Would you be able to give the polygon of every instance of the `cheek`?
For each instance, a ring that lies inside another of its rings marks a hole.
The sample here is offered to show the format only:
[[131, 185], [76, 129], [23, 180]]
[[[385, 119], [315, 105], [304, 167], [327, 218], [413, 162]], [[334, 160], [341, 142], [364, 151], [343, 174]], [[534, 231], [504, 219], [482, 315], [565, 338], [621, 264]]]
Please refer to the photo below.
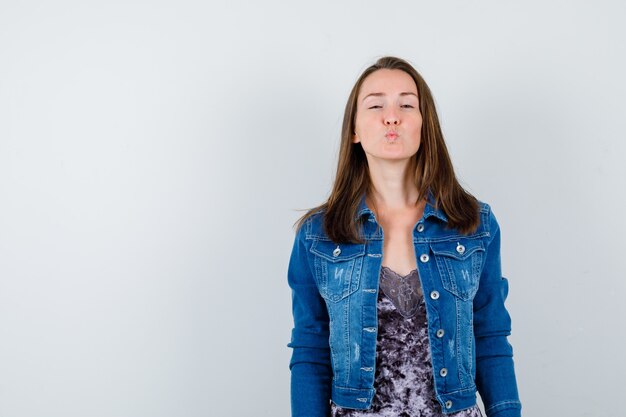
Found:
[[358, 132], [360, 130], [364, 135], [366, 131], [370, 131], [375, 128], [377, 122], [371, 117], [365, 115], [363, 116], [357, 117], [355, 121], [355, 126]]
[[421, 128], [423, 124], [423, 120], [422, 120], [421, 116], [417, 116], [415, 120], [414, 121], [415, 129], [419, 131]]
[[364, 121], [363, 115], [359, 113], [357, 113], [355, 117], [355, 127], [357, 130], [363, 127]]

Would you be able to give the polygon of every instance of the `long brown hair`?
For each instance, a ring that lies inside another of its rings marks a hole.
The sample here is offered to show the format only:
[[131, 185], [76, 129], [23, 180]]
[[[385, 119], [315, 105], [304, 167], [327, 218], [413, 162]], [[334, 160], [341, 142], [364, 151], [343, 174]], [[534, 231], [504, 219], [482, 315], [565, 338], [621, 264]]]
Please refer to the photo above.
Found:
[[307, 211], [295, 224], [298, 230], [309, 217], [322, 209], [324, 213], [324, 228], [327, 235], [334, 243], [350, 242], [363, 243], [359, 235], [359, 219], [355, 219], [358, 206], [363, 193], [369, 193], [372, 187], [366, 155], [360, 143], [352, 143], [352, 135], [354, 131], [358, 97], [363, 82], [368, 75], [380, 69], [400, 69], [412, 77], [417, 87], [420, 111], [423, 119], [420, 146], [414, 157], [414, 179], [420, 198], [427, 195], [429, 188], [433, 195], [436, 208], [441, 208], [448, 218], [447, 228], [456, 228], [462, 234], [468, 234], [476, 230], [480, 221], [478, 200], [461, 186], [456, 178], [451, 160], [441, 130], [432, 94], [428, 86], [420, 74], [406, 61], [398, 57], [386, 56], [380, 58], [360, 75], [350, 93], [345, 109], [341, 134], [341, 141], [334, 184], [330, 195], [326, 202]]

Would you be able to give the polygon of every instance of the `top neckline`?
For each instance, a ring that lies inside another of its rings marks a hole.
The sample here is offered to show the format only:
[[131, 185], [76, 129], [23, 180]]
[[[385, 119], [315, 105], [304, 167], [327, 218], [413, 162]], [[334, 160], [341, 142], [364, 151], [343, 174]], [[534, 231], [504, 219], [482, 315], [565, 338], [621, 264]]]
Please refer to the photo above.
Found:
[[405, 278], [417, 272], [417, 268], [416, 268], [412, 270], [407, 274], [405, 275], [401, 275], [392, 269], [386, 266], [383, 266], [381, 267], [391, 272], [397, 276], [404, 279]]

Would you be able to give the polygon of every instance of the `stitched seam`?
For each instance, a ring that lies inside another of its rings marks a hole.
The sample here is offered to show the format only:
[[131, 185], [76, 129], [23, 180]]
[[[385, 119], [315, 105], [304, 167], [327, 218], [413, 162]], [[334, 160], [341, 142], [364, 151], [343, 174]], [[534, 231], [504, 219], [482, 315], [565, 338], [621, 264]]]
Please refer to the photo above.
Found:
[[516, 406], [521, 405], [521, 402], [516, 400], [506, 400], [495, 404], [493, 404], [487, 408], [486, 409], [485, 411], [490, 411], [494, 409], [495, 408], [501, 409], [510, 408], [518, 408], [516, 407], [507, 407], [507, 405], [512, 405]]

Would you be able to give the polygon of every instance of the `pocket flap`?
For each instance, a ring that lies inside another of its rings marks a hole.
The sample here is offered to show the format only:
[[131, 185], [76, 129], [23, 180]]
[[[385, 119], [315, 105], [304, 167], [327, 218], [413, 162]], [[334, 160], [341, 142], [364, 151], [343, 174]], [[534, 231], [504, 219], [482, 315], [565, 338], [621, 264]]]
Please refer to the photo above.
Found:
[[472, 254], [477, 251], [485, 251], [483, 240], [479, 238], [473, 239], [465, 239], [461, 239], [439, 242], [430, 242], [431, 251], [436, 255], [451, 257], [460, 260], [465, 260]]
[[338, 244], [328, 240], [322, 240], [316, 239], [313, 243], [310, 251], [315, 254], [324, 258], [331, 262], [337, 262], [352, 259], [365, 254], [365, 243], [361, 244], [348, 243]]

